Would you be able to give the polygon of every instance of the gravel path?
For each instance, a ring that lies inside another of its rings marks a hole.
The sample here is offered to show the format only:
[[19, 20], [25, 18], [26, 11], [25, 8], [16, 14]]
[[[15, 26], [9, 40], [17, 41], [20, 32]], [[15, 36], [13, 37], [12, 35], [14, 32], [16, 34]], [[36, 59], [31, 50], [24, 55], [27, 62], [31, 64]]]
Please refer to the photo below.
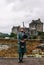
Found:
[[44, 58], [36, 58], [28, 57], [30, 58], [25, 58], [23, 63], [18, 63], [18, 59], [16, 58], [0, 58], [0, 65], [44, 65]]

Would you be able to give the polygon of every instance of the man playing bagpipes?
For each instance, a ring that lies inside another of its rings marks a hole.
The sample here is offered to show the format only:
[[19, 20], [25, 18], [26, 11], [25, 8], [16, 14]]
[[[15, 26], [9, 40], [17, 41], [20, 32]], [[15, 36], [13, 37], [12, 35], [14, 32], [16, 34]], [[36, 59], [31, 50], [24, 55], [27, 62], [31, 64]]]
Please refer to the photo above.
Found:
[[26, 51], [26, 42], [27, 34], [26, 36], [24, 28], [20, 28], [19, 31], [18, 36], [17, 34], [18, 42], [18, 47], [19, 59], [19, 63], [23, 62], [23, 58], [24, 54]]

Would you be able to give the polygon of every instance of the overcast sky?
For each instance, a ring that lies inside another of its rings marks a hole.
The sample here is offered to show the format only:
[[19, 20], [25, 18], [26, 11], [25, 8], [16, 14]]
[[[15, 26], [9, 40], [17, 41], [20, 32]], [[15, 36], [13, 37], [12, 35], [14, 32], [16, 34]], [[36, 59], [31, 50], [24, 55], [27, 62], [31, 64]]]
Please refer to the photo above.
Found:
[[30, 22], [34, 19], [36, 20], [36, 19], [40, 18], [43, 23], [44, 23], [44, 0], [0, 0], [0, 32], [9, 33], [11, 32], [11, 28], [14, 26], [19, 25], [23, 26], [22, 25], [23, 20], [25, 22], [25, 26], [27, 26], [28, 27]]

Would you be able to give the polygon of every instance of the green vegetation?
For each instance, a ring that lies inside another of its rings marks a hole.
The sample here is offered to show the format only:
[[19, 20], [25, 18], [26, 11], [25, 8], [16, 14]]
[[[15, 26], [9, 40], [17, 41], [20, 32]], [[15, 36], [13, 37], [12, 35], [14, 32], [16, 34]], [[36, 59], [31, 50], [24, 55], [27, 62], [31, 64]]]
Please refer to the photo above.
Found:
[[0, 31], [0, 38], [6, 38], [7, 37], [17, 39], [17, 34], [11, 33], [10, 34], [10, 35], [6, 33], [1, 33]]
[[38, 35], [44, 36], [44, 32], [38, 32]]
[[36, 39], [37, 37], [38, 36], [30, 35], [29, 39]]
[[36, 35], [30, 35], [29, 39], [41, 39], [39, 40], [44, 41], [44, 32], [38, 32], [38, 33], [37, 37]]
[[9, 34], [5, 33], [1, 33], [0, 31], [0, 38], [10, 37], [9, 36]]
[[38, 32], [38, 36], [40, 37], [40, 41], [43, 42], [44, 40], [44, 32]]
[[13, 33], [11, 33], [10, 35], [10, 39], [11, 38], [17, 39], [17, 34]]

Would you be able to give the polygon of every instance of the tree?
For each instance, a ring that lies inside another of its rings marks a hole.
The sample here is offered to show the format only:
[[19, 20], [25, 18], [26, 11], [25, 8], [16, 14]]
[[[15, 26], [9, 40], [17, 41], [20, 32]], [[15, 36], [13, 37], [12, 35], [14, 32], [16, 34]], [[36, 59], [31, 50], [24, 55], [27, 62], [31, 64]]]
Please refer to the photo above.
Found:
[[13, 33], [11, 33], [10, 36], [10, 38], [15, 38], [16, 39], [17, 38], [17, 34]]
[[40, 35], [44, 36], [44, 32], [38, 32], [38, 35]]

